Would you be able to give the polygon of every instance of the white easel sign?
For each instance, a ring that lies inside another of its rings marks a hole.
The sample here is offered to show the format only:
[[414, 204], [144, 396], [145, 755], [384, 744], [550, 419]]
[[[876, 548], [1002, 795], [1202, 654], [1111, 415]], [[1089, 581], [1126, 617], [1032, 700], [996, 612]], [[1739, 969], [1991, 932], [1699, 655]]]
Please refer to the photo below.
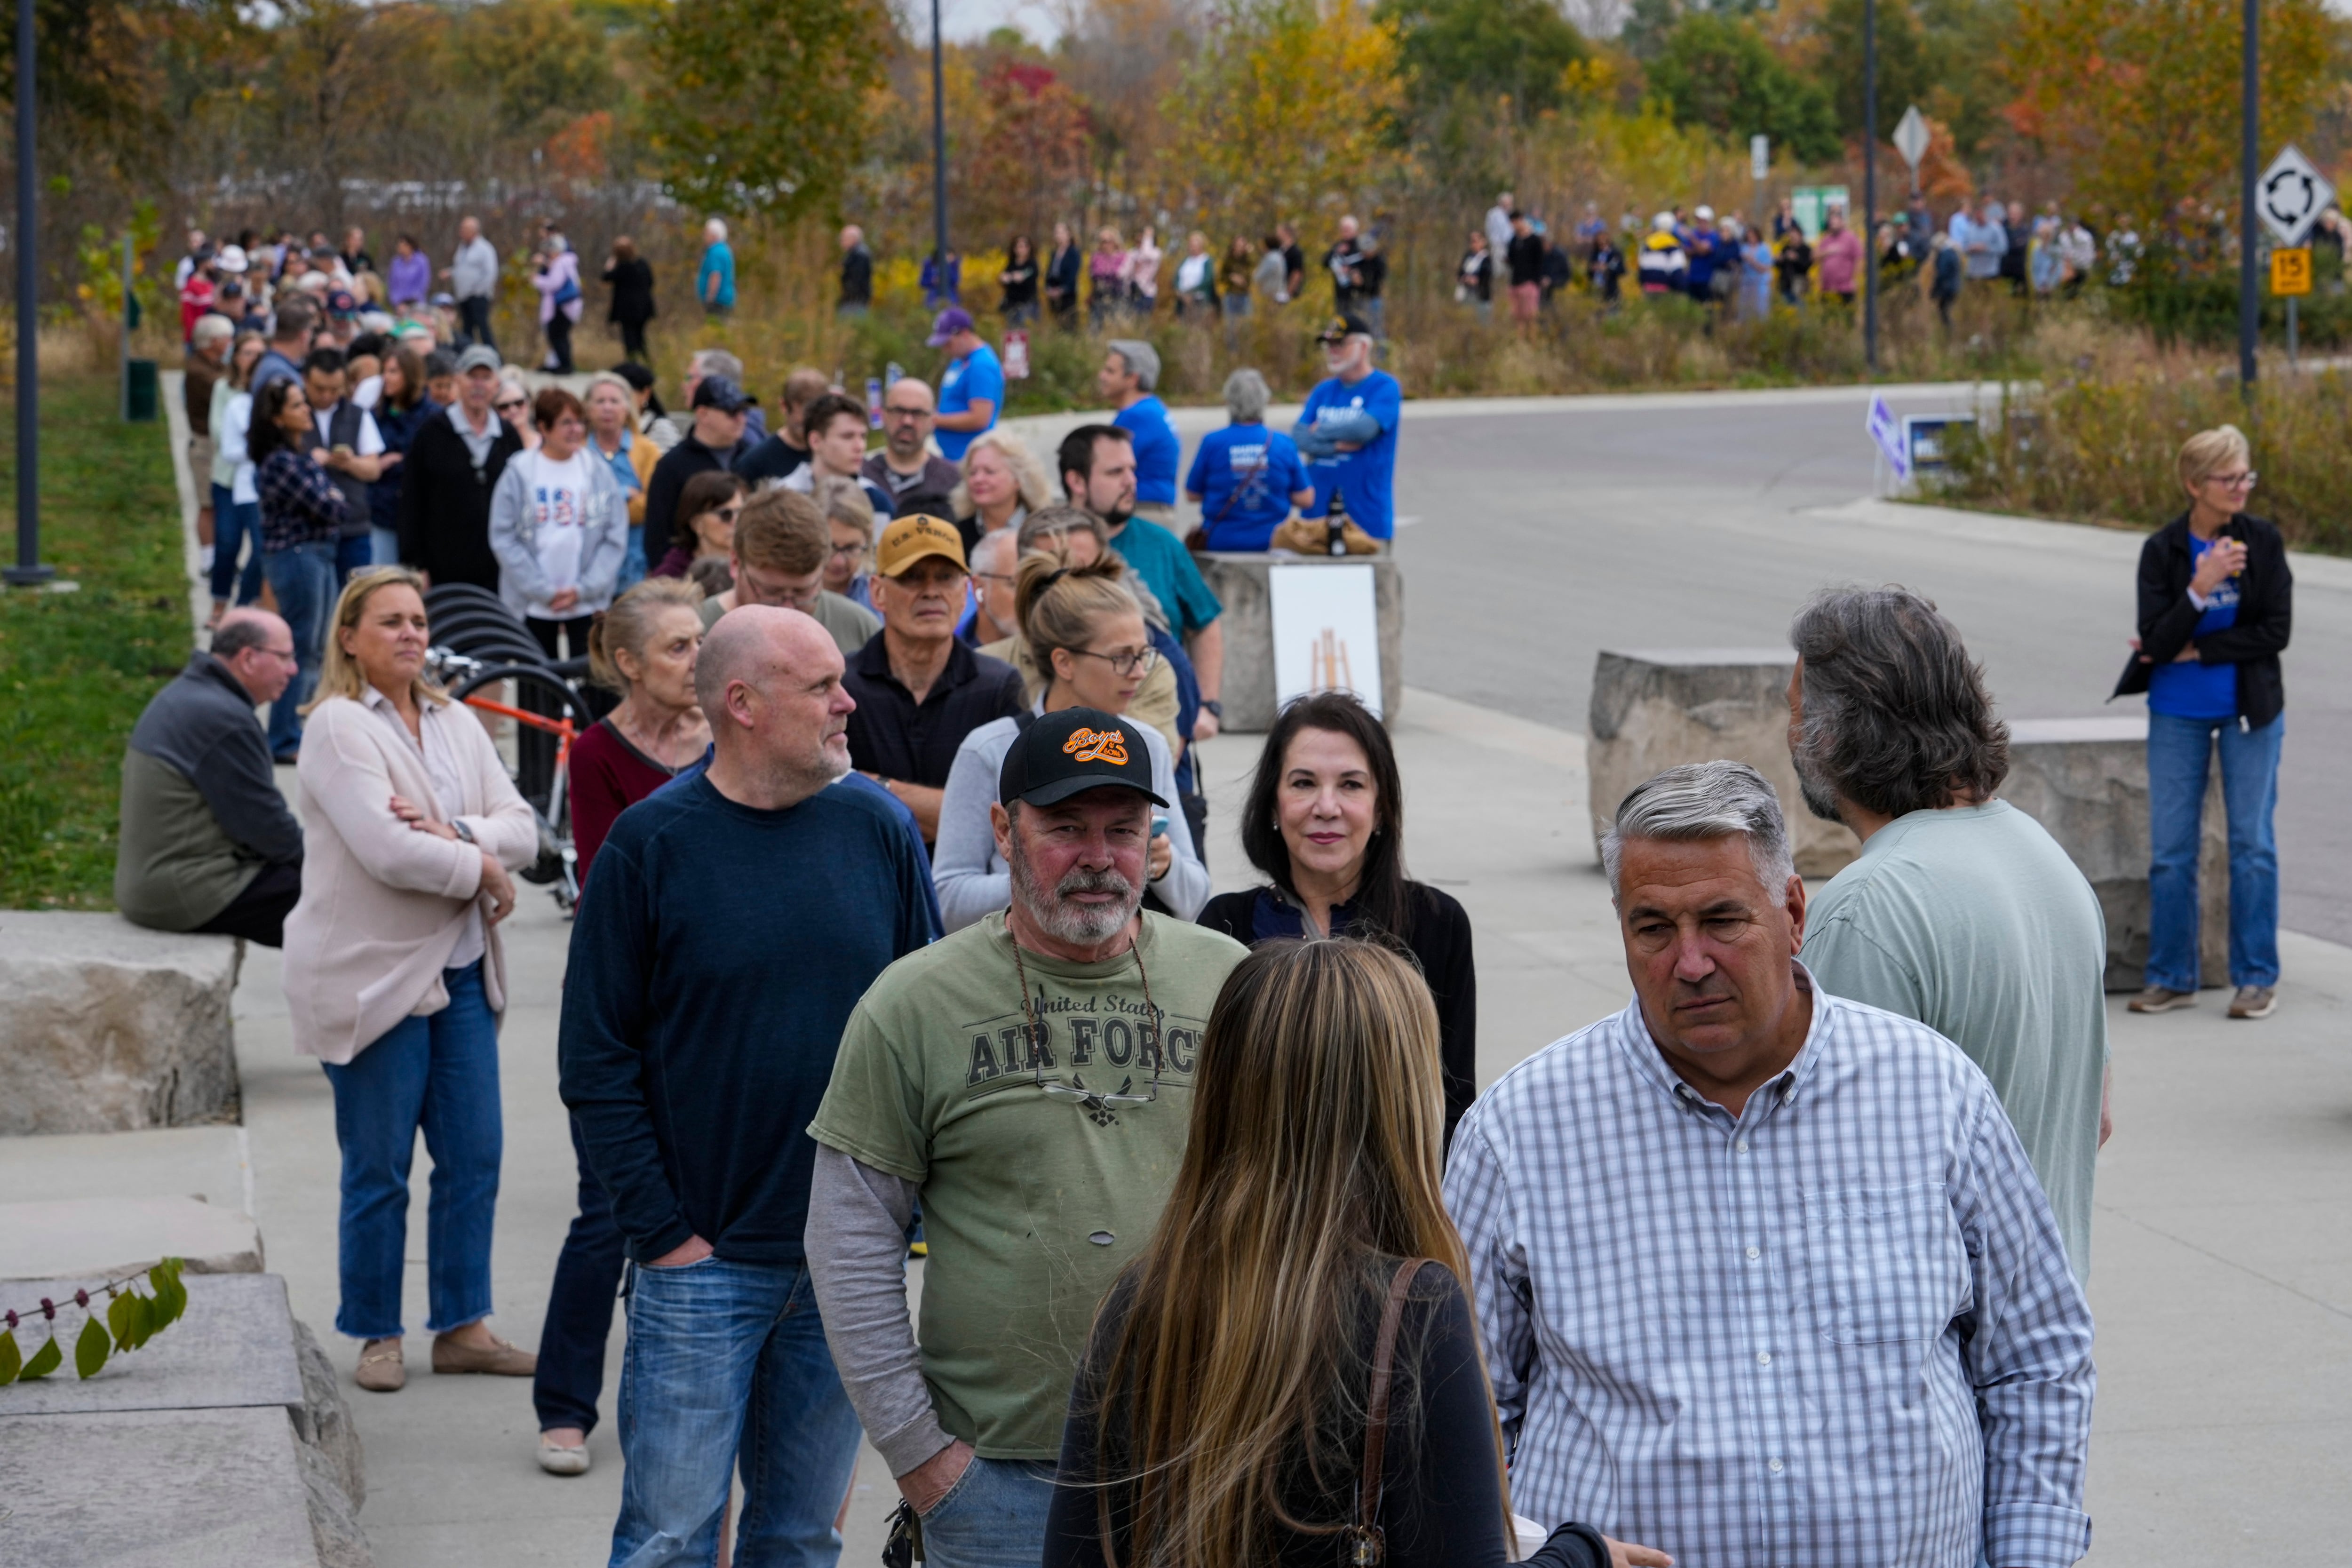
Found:
[[1374, 568], [1369, 564], [1275, 565], [1268, 572], [1276, 708], [1302, 695], [1334, 689], [1352, 691], [1376, 718], [1381, 714], [1381, 679]]

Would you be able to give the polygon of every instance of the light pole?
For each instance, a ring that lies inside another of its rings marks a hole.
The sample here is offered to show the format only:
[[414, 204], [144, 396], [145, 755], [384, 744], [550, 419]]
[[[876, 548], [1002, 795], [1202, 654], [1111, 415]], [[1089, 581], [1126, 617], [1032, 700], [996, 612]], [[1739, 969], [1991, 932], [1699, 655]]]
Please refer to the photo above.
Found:
[[2257, 377], [2256, 348], [2259, 317], [2256, 268], [2258, 238], [2256, 204], [2258, 184], [2259, 103], [2259, 0], [2243, 0], [2242, 111], [2241, 269], [2239, 311], [2239, 350], [2242, 394], [2251, 399]]
[[946, 288], [949, 239], [945, 146], [942, 43], [940, 0], [931, 0], [932, 45], [934, 175], [934, 223], [935, 230], [934, 279], [943, 295]]
[[55, 569], [39, 561], [37, 456], [37, 318], [36, 126], [35, 103], [35, 0], [16, 0], [16, 229], [17, 357], [16, 395], [17, 494], [17, 551], [16, 563], [0, 574], [11, 585], [36, 586], [55, 577]]
[[1875, 0], [1864, 0], [1864, 218], [1860, 236], [1864, 254], [1864, 325], [1866, 369], [1874, 376], [1878, 368], [1878, 258], [1875, 248], [1875, 178], [1877, 142], [1875, 30]]

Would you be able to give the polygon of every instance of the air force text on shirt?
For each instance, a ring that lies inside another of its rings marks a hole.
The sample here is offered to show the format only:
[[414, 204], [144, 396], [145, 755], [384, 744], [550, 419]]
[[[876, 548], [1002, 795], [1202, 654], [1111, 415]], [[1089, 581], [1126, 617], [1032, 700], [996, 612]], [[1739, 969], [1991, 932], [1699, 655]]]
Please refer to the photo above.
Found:
[[1149, 1072], [1155, 1068], [1190, 1077], [1202, 1034], [1200, 1028], [1174, 1027], [1165, 1030], [1165, 1053], [1160, 1055], [1161, 1027], [1141, 1002], [1116, 996], [1052, 996], [1041, 992], [1031, 1003], [1035, 1020], [1028, 1051], [1022, 1049], [1025, 1026], [1017, 1010], [961, 1026], [971, 1034], [967, 1088], [979, 1089], [1008, 1075], [1026, 1075], [1040, 1069], [1057, 1071], [1063, 1065], [1056, 1049], [1066, 1049], [1073, 1069], [1101, 1064]]

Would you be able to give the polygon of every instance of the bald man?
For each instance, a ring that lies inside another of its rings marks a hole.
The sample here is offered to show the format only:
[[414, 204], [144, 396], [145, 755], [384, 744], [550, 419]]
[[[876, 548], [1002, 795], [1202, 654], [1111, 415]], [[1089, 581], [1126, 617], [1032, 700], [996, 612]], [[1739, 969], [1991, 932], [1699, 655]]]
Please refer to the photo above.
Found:
[[715, 737], [707, 771], [624, 812], [599, 852], [595, 888], [575, 920], [560, 1036], [561, 1089], [637, 1274], [629, 1297], [622, 1445], [626, 1472], [611, 1560], [628, 1563], [710, 1560], [738, 1462], [747, 1491], [736, 1550], [739, 1562], [829, 1561], [840, 1545], [832, 1522], [847, 1487], [860, 1431], [828, 1354], [802, 1249], [814, 1146], [807, 1135], [852, 1007], [882, 970], [930, 938], [926, 872], [888, 803], [864, 790], [828, 787], [849, 769], [844, 661], [830, 634], [798, 610], [744, 605], [715, 623], [697, 659], [697, 694]]
[[892, 497], [892, 518], [919, 514], [952, 518], [951, 497], [961, 478], [960, 468], [928, 449], [937, 420], [931, 386], [918, 378], [907, 377], [893, 383], [885, 393], [883, 406], [885, 447], [866, 459], [861, 477], [880, 487]]
[[240, 936], [269, 947], [281, 946], [284, 918], [299, 897], [302, 832], [277, 783], [256, 706], [279, 699], [298, 669], [288, 624], [274, 613], [246, 606], [226, 613], [212, 633], [210, 650], [194, 652], [187, 665], [149, 704], [131, 731], [123, 763], [115, 898], [126, 919], [154, 929]]

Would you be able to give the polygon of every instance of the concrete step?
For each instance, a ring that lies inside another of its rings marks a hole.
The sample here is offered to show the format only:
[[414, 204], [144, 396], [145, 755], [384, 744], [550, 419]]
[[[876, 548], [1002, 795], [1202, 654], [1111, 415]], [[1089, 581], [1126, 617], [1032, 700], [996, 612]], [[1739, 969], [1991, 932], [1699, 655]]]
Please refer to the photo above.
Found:
[[187, 1196], [68, 1198], [0, 1205], [0, 1279], [48, 1280], [83, 1277], [115, 1278], [173, 1256], [184, 1258], [191, 1274], [258, 1273], [265, 1265], [259, 1231], [249, 1215]]

